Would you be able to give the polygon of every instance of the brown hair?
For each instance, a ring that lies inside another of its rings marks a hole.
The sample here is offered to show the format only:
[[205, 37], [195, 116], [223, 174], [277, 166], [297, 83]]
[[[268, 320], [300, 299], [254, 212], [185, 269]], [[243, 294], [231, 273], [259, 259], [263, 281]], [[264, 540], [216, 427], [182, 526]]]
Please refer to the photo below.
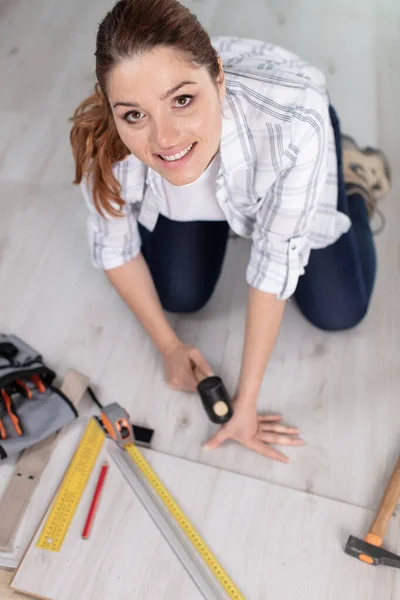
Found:
[[98, 29], [96, 43], [96, 70], [97, 82], [94, 87], [94, 93], [79, 104], [69, 121], [73, 121], [70, 138], [75, 164], [75, 177], [74, 184], [79, 184], [84, 176], [88, 177], [92, 174], [92, 195], [95, 208], [103, 216], [107, 213], [113, 216], [121, 215], [113, 205], [114, 203], [120, 210], [125, 203], [120, 194], [121, 188], [112, 171], [113, 164], [124, 159], [130, 152], [118, 135], [107, 94], [107, 79], [112, 69], [122, 61], [143, 53], [157, 46], [174, 47], [183, 54], [185, 58], [193, 64], [206, 67], [212, 79], [216, 81], [220, 72], [218, 57], [207, 33], [193, 14], [176, 0], [119, 0], [105, 16]]

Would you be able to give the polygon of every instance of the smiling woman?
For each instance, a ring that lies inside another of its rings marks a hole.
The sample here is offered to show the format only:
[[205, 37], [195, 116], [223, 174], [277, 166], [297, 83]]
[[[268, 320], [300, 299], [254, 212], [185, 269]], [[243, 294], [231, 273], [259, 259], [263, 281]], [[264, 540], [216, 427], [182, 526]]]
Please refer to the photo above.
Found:
[[75, 109], [70, 137], [76, 168], [74, 184], [79, 184], [89, 210], [87, 229], [93, 265], [103, 270], [162, 354], [167, 384], [176, 389], [195, 391], [197, 384], [193, 367], [209, 376], [213, 371], [199, 350], [184, 343], [171, 328], [164, 311], [189, 312], [201, 309], [212, 295], [223, 265], [229, 229], [252, 241], [246, 274], [248, 289], [246, 330], [241, 368], [234, 400], [234, 414], [207, 446], [213, 449], [230, 437], [262, 455], [286, 462], [286, 457], [269, 445], [275, 443], [300, 445], [297, 430], [278, 424], [279, 416], [257, 417], [256, 406], [262, 379], [279, 330], [286, 299], [294, 296], [304, 317], [323, 330], [340, 330], [356, 326], [368, 311], [375, 279], [375, 249], [369, 222], [377, 202], [389, 189], [389, 169], [383, 152], [369, 148], [361, 150], [351, 138], [342, 139], [336, 111], [331, 107], [323, 73], [284, 48], [256, 40], [224, 37], [210, 38], [193, 13], [175, 0], [119, 0], [100, 23], [96, 43], [96, 83], [94, 92]]
[[[107, 93], [118, 133], [127, 148], [141, 161], [162, 176], [166, 177], [171, 184], [179, 186], [194, 182], [205, 170], [218, 150], [221, 136], [222, 120], [220, 106], [225, 94], [222, 70], [216, 80], [211, 79], [209, 71], [192, 64], [173, 48], [158, 46], [114, 68], [107, 79]], [[156, 72], [158, 77], [151, 76]], [[133, 109], [127, 112], [126, 107]]]
[[[80, 183], [83, 175], [92, 174], [94, 206], [103, 214], [117, 215], [116, 207], [122, 208], [125, 202], [118, 191], [119, 185], [112, 172], [113, 165], [131, 153], [157, 172], [168, 175], [171, 182], [179, 185], [193, 181], [203, 172], [217, 151], [221, 133], [221, 116], [220, 103], [224, 94], [222, 64], [206, 33], [194, 15], [175, 0], [120, 0], [105, 17], [97, 32], [96, 71], [98, 81], [94, 94], [79, 105], [72, 120], [75, 124], [71, 132], [71, 142], [76, 164], [76, 177], [74, 183]], [[187, 171], [179, 173], [176, 165], [167, 160], [186, 150], [201, 139], [202, 143], [196, 150], [196, 155]]]

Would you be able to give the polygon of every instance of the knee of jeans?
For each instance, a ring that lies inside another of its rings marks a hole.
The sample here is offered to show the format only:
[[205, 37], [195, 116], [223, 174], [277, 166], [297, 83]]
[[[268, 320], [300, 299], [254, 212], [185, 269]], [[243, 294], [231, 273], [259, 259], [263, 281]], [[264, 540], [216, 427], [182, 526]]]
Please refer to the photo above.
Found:
[[203, 308], [208, 301], [212, 293], [198, 293], [194, 290], [185, 290], [180, 293], [171, 291], [159, 294], [161, 303], [164, 310], [174, 313], [190, 313], [195, 312]]
[[366, 303], [353, 308], [353, 310], [344, 312], [335, 312], [334, 310], [328, 313], [317, 315], [309, 319], [315, 326], [322, 330], [331, 332], [348, 330], [353, 328], [360, 324], [365, 317], [368, 311], [369, 303]]

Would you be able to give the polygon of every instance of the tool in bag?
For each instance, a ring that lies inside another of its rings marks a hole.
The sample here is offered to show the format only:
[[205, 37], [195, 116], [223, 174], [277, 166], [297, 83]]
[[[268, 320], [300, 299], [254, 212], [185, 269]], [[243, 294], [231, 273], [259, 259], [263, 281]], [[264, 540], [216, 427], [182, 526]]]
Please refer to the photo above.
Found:
[[18, 453], [49, 437], [78, 416], [76, 409], [64, 393], [52, 384], [57, 374], [45, 364], [41, 355], [35, 350], [15, 335], [0, 334], [0, 458], [3, 459], [10, 455]]
[[[11, 559], [5, 559], [2, 555], [0, 559], [0, 566], [8, 568], [16, 568], [19, 561], [18, 554], [22, 549], [14, 549], [14, 541], [26, 510], [48, 462], [62, 430], [60, 430], [49, 437], [25, 449], [21, 454], [16, 464], [14, 473], [0, 499], [0, 552], [8, 553], [17, 552]], [[73, 369], [68, 369], [61, 385], [60, 390], [72, 403], [75, 408], [79, 411], [79, 402], [87, 391], [96, 405], [102, 410], [103, 406], [90, 386], [90, 381], [85, 375]], [[136, 444], [145, 447], [150, 447], [154, 431], [147, 427], [131, 424], [135, 436]], [[24, 390], [28, 399], [32, 398], [31, 387]]]
[[[18, 556], [22, 551], [24, 543], [22, 537], [16, 545], [16, 537], [23, 523], [25, 513], [44, 472], [61, 433], [64, 428], [23, 451], [16, 462], [14, 471], [0, 499], [0, 553], [8, 553], [8, 556], [0, 555], [0, 567], [15, 568], [19, 563]], [[68, 369], [65, 375], [60, 388], [77, 410], [81, 400], [87, 391], [90, 381], [85, 375], [73, 369]]]

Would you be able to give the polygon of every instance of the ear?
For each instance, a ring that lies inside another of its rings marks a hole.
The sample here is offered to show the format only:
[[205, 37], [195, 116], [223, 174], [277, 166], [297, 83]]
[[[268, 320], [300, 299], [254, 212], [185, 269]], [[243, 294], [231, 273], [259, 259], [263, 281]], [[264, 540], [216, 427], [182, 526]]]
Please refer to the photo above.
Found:
[[221, 101], [225, 98], [226, 92], [225, 79], [223, 65], [221, 57], [218, 57], [218, 62], [220, 70], [220, 72], [217, 80], [220, 96], [220, 101]]

